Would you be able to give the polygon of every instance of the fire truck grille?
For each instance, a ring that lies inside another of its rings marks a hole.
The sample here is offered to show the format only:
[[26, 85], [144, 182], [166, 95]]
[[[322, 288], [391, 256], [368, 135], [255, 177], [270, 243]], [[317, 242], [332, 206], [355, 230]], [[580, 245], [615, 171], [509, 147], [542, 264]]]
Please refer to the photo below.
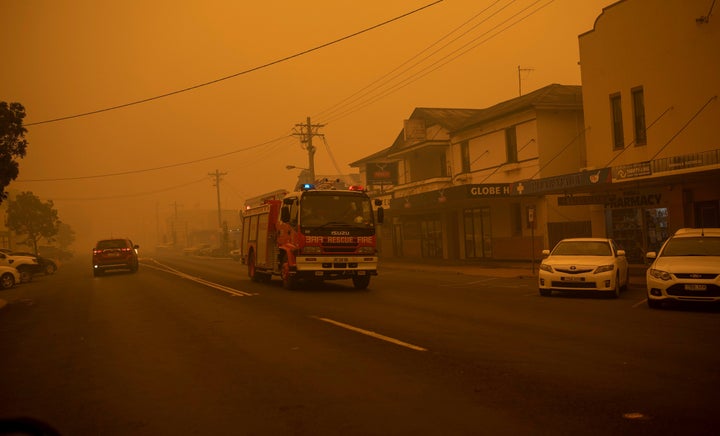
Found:
[[357, 248], [357, 244], [352, 243], [350, 244], [340, 244], [336, 243], [334, 244], [324, 244], [322, 248], [324, 252], [329, 253], [354, 253]]

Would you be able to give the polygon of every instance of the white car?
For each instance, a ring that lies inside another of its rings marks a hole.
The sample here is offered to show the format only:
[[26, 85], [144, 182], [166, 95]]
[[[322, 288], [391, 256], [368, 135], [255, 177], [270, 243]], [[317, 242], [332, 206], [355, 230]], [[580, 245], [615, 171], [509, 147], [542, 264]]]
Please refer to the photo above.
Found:
[[0, 289], [8, 289], [14, 287], [17, 282], [18, 284], [21, 280], [21, 276], [17, 269], [13, 267], [5, 266], [0, 266]]
[[691, 229], [686, 228], [679, 230], [664, 243], [659, 252], [648, 252], [645, 256], [653, 261], [646, 273], [647, 291], [647, 303], [650, 308], [660, 308], [665, 301], [677, 302], [684, 301], [707, 302], [720, 302], [720, 228]]
[[552, 251], [543, 249], [544, 258], [540, 265], [538, 277], [538, 284], [540, 295], [549, 297], [553, 291], [599, 291], [615, 298], [619, 296], [621, 290], [627, 287], [629, 276], [628, 262], [624, 250], [620, 250], [612, 239], [602, 238], [572, 238], [560, 240]]
[[5, 252], [0, 252], [0, 266], [7, 266], [15, 268], [20, 274], [21, 278], [20, 282], [28, 282], [32, 280], [34, 273], [38, 271], [40, 267], [37, 258], [29, 256], [23, 256], [8, 254]]

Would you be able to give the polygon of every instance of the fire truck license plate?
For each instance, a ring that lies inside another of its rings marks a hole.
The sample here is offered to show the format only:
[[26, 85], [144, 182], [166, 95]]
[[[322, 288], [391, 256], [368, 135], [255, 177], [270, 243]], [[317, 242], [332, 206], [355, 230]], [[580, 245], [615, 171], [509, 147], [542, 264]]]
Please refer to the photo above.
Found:
[[349, 261], [349, 259], [347, 258], [334, 258], [334, 262], [337, 263], [345, 263]]

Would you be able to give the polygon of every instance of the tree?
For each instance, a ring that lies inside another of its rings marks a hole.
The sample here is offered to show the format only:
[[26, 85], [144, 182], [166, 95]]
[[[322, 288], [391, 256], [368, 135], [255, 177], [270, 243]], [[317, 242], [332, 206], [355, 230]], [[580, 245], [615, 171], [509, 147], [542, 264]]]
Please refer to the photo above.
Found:
[[8, 103], [0, 100], [0, 203], [7, 198], [7, 193], [4, 188], [12, 181], [16, 179], [19, 173], [19, 165], [16, 159], [23, 158], [26, 154], [27, 141], [24, 137], [27, 131], [23, 126], [23, 120], [26, 116], [24, 107], [19, 103]]
[[7, 227], [19, 235], [28, 235], [24, 245], [31, 246], [36, 255], [38, 251], [37, 246], [38, 241], [43, 238], [50, 240], [58, 233], [61, 222], [58, 218], [57, 210], [53, 208], [53, 202], [50, 200], [44, 203], [36, 196], [31, 192], [22, 192], [16, 196], [15, 200], [10, 200], [7, 209]]
[[59, 223], [58, 230], [56, 237], [54, 238], [58, 245], [60, 249], [67, 250], [72, 245], [75, 240], [76, 233], [68, 224], [64, 223]]

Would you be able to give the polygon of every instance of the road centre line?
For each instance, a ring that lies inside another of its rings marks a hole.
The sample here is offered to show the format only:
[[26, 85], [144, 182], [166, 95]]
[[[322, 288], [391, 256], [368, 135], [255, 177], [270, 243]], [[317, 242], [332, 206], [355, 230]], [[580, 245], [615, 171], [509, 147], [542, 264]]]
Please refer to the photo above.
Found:
[[327, 318], [315, 316], [310, 317], [342, 328], [360, 333], [364, 335], [385, 341], [417, 351], [429, 351], [422, 347], [401, 341], [397, 339], [380, 334], [337, 321]]
[[190, 280], [235, 296], [252, 296], [253, 294], [242, 291], [219, 284], [197, 277], [187, 274], [160, 263], [153, 259], [144, 259], [154, 263], [155, 265], [148, 263], [144, 263], [143, 265], [159, 271], [167, 272], [169, 273], [185, 279]]

